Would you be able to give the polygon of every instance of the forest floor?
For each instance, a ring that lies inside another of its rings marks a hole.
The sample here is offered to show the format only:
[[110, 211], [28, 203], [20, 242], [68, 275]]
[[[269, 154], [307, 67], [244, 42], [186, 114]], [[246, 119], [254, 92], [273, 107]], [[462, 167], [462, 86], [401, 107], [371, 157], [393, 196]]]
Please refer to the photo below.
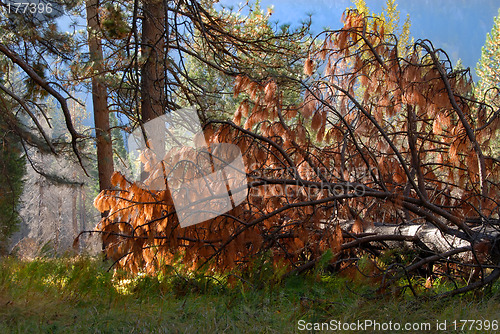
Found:
[[[377, 294], [373, 292], [373, 285], [366, 282], [354, 283], [346, 278], [316, 272], [277, 281], [273, 280], [274, 275], [267, 267], [242, 281], [241, 276], [231, 288], [221, 279], [180, 275], [151, 276], [141, 275], [133, 277], [108, 271], [109, 263], [91, 258], [38, 259], [33, 261], [23, 261], [10, 257], [0, 258], [0, 333], [232, 333], [291, 333], [314, 332], [367, 333], [377, 332], [416, 333], [498, 333], [500, 301], [500, 283], [485, 292], [444, 299], [412, 297], [409, 292]], [[436, 284], [427, 295], [431, 296], [446, 287]]]

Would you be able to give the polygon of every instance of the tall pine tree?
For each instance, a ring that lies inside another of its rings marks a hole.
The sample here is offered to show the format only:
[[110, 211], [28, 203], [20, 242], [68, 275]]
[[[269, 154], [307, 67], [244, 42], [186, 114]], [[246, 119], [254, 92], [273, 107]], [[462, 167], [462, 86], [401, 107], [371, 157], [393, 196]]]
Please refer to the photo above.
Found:
[[499, 94], [500, 84], [500, 8], [498, 14], [494, 19], [494, 24], [491, 32], [487, 34], [485, 43], [482, 49], [482, 54], [480, 59], [476, 66], [476, 72], [479, 78], [479, 80], [475, 92], [477, 97], [481, 100], [484, 98], [486, 103], [494, 104], [496, 105], [500, 104]]
[[0, 255], [7, 251], [5, 247], [7, 243], [7, 239], [17, 230], [19, 222], [18, 208], [20, 199], [23, 189], [23, 177], [25, 173], [25, 163], [19, 142], [19, 138], [2, 123], [0, 123]]

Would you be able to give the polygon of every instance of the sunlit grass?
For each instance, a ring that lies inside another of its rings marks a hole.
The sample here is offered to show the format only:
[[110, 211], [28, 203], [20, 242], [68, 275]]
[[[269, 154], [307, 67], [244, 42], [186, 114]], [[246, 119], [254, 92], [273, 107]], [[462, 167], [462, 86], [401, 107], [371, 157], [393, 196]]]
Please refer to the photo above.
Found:
[[[246, 274], [238, 273], [239, 278], [229, 286], [224, 276], [211, 277], [205, 273], [195, 274], [173, 269], [157, 276], [139, 275], [131, 276], [124, 272], [108, 272], [109, 264], [99, 259], [83, 258], [39, 259], [29, 262], [23, 262], [13, 258], [0, 259], [0, 333], [50, 332], [59, 333], [132, 332], [179, 333], [215, 333], [219, 332], [268, 333], [299, 333], [297, 322], [301, 319], [312, 322], [321, 322], [335, 320], [346, 322], [368, 319], [397, 322], [424, 322], [449, 321], [464, 319], [497, 319], [500, 305], [500, 285], [494, 285], [490, 292], [482, 295], [470, 295], [444, 300], [428, 299], [416, 299], [407, 293], [395, 293], [377, 294], [372, 284], [352, 282], [348, 279], [318, 271], [305, 276], [291, 276], [285, 279], [271, 270], [268, 263], [264, 261], [256, 264], [259, 269]], [[443, 291], [448, 288], [444, 282], [434, 281], [428, 290]], [[413, 283], [425, 289], [425, 280]]]

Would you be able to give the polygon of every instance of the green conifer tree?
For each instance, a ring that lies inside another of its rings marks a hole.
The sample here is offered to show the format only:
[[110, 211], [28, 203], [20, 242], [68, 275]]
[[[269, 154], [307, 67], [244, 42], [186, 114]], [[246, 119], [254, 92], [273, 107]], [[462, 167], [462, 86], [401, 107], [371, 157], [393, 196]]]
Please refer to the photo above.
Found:
[[18, 207], [23, 189], [23, 177], [25, 174], [25, 163], [18, 138], [11, 131], [7, 130], [4, 124], [0, 122], [0, 255], [6, 252], [7, 239], [17, 230], [19, 223]]
[[476, 66], [476, 73], [479, 77], [479, 81], [475, 88], [476, 95], [481, 101], [484, 97], [486, 103], [498, 105], [500, 104], [499, 94], [500, 84], [500, 8], [498, 14], [494, 19], [494, 24], [491, 32], [487, 34], [485, 43], [482, 49], [481, 57]]
[[373, 13], [367, 5], [365, 0], [353, 0], [354, 5], [358, 11], [368, 16], [376, 17], [380, 19], [384, 22], [384, 32], [387, 34], [394, 34], [398, 39], [398, 52], [400, 56], [404, 55], [408, 46], [413, 45], [414, 41], [413, 37], [410, 39], [410, 31], [411, 23], [409, 14], [408, 13], [402, 27], [400, 23], [400, 10], [398, 10], [396, 0], [386, 0], [385, 7], [383, 8], [381, 13]]

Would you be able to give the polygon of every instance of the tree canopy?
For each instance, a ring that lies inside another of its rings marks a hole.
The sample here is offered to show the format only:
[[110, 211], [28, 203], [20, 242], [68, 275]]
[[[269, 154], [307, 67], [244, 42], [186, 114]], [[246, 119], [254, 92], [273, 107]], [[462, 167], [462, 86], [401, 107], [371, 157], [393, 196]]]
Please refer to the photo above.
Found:
[[496, 108], [498, 108], [500, 102], [498, 98], [500, 86], [500, 8], [498, 14], [494, 19], [494, 24], [490, 33], [487, 34], [485, 43], [482, 48], [481, 57], [476, 67], [476, 72], [480, 80], [479, 81], [476, 88], [476, 93], [480, 99], [484, 98], [486, 102], [495, 104]]

